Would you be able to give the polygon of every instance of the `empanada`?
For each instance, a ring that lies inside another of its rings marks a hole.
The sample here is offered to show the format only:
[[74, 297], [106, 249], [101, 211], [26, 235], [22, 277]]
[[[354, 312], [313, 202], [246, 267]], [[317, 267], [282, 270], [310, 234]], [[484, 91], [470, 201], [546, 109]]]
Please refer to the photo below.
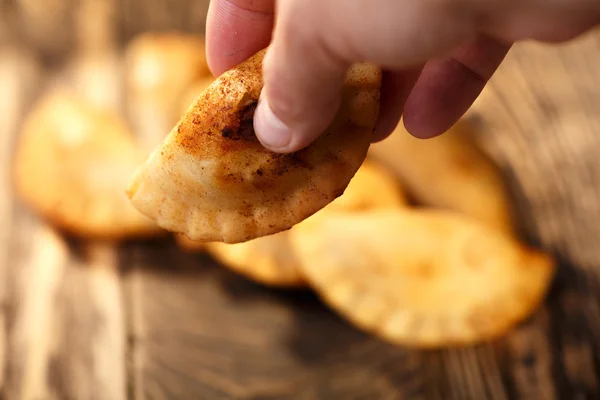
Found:
[[[229, 268], [258, 282], [271, 286], [294, 287], [305, 286], [305, 281], [300, 272], [299, 262], [295, 253], [288, 240], [289, 231], [285, 231], [237, 244], [227, 244], [219, 242], [203, 242], [191, 241], [184, 235], [176, 235], [177, 244], [186, 252], [202, 252], [207, 251], [216, 259]], [[366, 160], [352, 179], [343, 195], [307, 219], [327, 218], [328, 213], [334, 212], [347, 213], [360, 212], [374, 208], [403, 207], [405, 202], [402, 192], [394, 178], [382, 167]], [[297, 228], [292, 227], [290, 232]], [[302, 225], [304, 221], [297, 224]]]
[[458, 211], [476, 218], [492, 226], [507, 232], [514, 232], [514, 224], [512, 210], [512, 202], [500, 171], [492, 161], [476, 144], [471, 135], [471, 131], [467, 121], [462, 120], [447, 132], [437, 137], [429, 139], [417, 139], [405, 130], [403, 123], [399, 124], [394, 132], [383, 141], [373, 144], [369, 150], [369, 156], [381, 162], [395, 172], [407, 192], [419, 202], [425, 205]]
[[153, 235], [163, 232], [154, 222], [132, 207], [123, 190], [135, 169], [144, 159], [123, 121], [106, 109], [100, 109], [65, 91], [52, 93], [40, 101], [26, 118], [17, 148], [14, 169], [14, 180], [17, 192], [21, 199], [40, 215], [61, 228], [78, 236], [108, 239], [120, 239]]
[[220, 76], [207, 89], [135, 175], [127, 192], [135, 207], [167, 230], [185, 234], [192, 240], [238, 243], [284, 231], [313, 214], [341, 195], [366, 156], [378, 115], [381, 78], [381, 68], [368, 65], [353, 66], [348, 72], [344, 94], [346, 106], [340, 109], [334, 123], [310, 146], [291, 154], [278, 154], [265, 149], [256, 138], [253, 128], [253, 116], [262, 86], [262, 60], [266, 51], [262, 50], [238, 66]]
[[305, 281], [300, 272], [299, 261], [289, 241], [287, 231], [236, 244], [228, 244], [220, 242], [205, 243], [206, 251], [218, 261], [228, 268], [255, 281], [269, 286], [282, 287], [305, 287]]
[[330, 204], [323, 209], [330, 211], [354, 212], [376, 208], [399, 207], [405, 206], [407, 202], [403, 189], [391, 171], [375, 161], [367, 159], [363, 163], [348, 185], [344, 193]]
[[358, 214], [333, 213], [324, 218], [307, 220], [290, 231], [289, 236], [300, 262], [303, 275], [324, 301], [358, 327], [393, 343], [421, 347], [434, 347], [471, 344], [500, 336], [535, 311], [547, 292], [555, 270], [554, 259], [540, 251], [524, 246], [511, 237], [476, 220], [453, 211], [403, 208], [372, 209]]
[[159, 145], [181, 116], [179, 105], [181, 97], [191, 84], [201, 78], [211, 76], [206, 59], [204, 39], [195, 35], [171, 32], [146, 32], [133, 39], [126, 48], [126, 85], [128, 96], [128, 108], [129, 116], [140, 145], [149, 152]]
[[120, 113], [124, 104], [123, 71], [122, 58], [121, 54], [115, 51], [106, 51], [99, 53], [86, 53], [76, 54], [64, 72], [64, 83], [72, 87], [77, 93], [94, 107], [106, 108], [114, 112]]

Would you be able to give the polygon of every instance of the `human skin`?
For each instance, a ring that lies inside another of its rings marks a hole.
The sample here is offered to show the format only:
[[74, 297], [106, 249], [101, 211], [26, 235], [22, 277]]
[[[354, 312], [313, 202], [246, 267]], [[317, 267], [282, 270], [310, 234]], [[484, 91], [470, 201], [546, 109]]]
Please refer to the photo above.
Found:
[[208, 63], [214, 75], [218, 75], [241, 62], [262, 48], [269, 46], [263, 65], [264, 87], [254, 120], [255, 131], [262, 144], [272, 151], [286, 153], [296, 151], [310, 144], [331, 122], [340, 103], [340, 90], [347, 67], [352, 63], [369, 62], [382, 66], [384, 71], [380, 117], [375, 133], [375, 141], [381, 140], [388, 136], [402, 117], [405, 126], [410, 133], [419, 138], [433, 137], [446, 131], [467, 111], [498, 67], [514, 42], [527, 39], [549, 42], [563, 42], [577, 37], [600, 23], [600, 2], [596, 0], [275, 0], [212, 0], [209, 9], [206, 34]]

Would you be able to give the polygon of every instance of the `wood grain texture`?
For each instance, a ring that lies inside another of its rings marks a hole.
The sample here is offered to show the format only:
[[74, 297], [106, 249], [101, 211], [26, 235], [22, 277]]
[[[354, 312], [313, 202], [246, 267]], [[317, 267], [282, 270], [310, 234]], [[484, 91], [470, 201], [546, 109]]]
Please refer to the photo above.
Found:
[[118, 271], [118, 255], [113, 245], [105, 243], [89, 243], [73, 252], [75, 260], [66, 271], [60, 288], [59, 309], [64, 310], [63, 319], [60, 323], [62, 341], [59, 352], [52, 361], [51, 366], [57, 385], [69, 399], [92, 399], [123, 400], [127, 398], [125, 365], [126, 345], [125, 326], [121, 288]]
[[[470, 116], [480, 122], [482, 144], [503, 168], [517, 204], [525, 239], [547, 246], [565, 260], [550, 298], [538, 313], [497, 342], [465, 349], [424, 352], [392, 347], [358, 333], [308, 295], [270, 292], [216, 267], [207, 260], [162, 249], [150, 254], [143, 248], [133, 249], [131, 278], [137, 288], [132, 302], [144, 334], [134, 345], [138, 354], [136, 369], [140, 382], [136, 398], [185, 398], [276, 399], [333, 398], [554, 399], [599, 398], [598, 289], [593, 277], [600, 267], [594, 234], [585, 244], [573, 224], [574, 217], [584, 233], [598, 230], [600, 213], [590, 208], [600, 204], [597, 187], [590, 178], [600, 166], [598, 135], [600, 84], [595, 82], [600, 74], [598, 33], [561, 47], [525, 43], [515, 48]], [[588, 207], [581, 208], [582, 194]]]
[[[56, 325], [54, 319], [55, 301], [56, 293], [69, 256], [67, 246], [60, 236], [47, 227], [37, 223], [35, 219], [22, 215], [15, 230], [12, 243], [12, 258], [21, 261], [11, 263], [13, 276], [9, 281], [12, 289], [10, 306], [12, 317], [9, 321], [9, 342], [10, 346], [5, 396], [9, 399], [25, 399], [54, 398], [53, 389], [47, 379], [50, 358], [56, 345]], [[31, 247], [32, 242], [37, 244]]]
[[[498, 341], [468, 348], [433, 351], [418, 351], [386, 344], [351, 327], [307, 292], [270, 290], [254, 284], [220, 266], [206, 256], [182, 253], [172, 242], [129, 243], [118, 248], [108, 243], [74, 243], [45, 225], [13, 199], [9, 171], [12, 150], [22, 116], [32, 97], [44, 87], [33, 78], [43, 73], [46, 79], [55, 79], [54, 71], [39, 70], [35, 59], [6, 46], [15, 35], [0, 26], [0, 186], [0, 218], [8, 222], [0, 227], [0, 397], [7, 399], [399, 399], [543, 399], [600, 399], [600, 252], [596, 242], [600, 232], [600, 82], [600, 31], [567, 45], [549, 46], [527, 43], [515, 47], [469, 116], [480, 123], [482, 144], [503, 169], [515, 199], [525, 238], [553, 250], [563, 261], [550, 297], [537, 313]], [[81, 21], [91, 18], [97, 35], [93, 42], [77, 41], [81, 57], [60, 59], [82, 74], [73, 82], [90, 100], [119, 109], [123, 101], [120, 92], [102, 90], [119, 84], [119, 60], [93, 52], [95, 47], [148, 29], [202, 31], [207, 2], [186, 0], [111, 0], [113, 14], [94, 1], [56, 0], [56, 4], [83, 4], [90, 8], [62, 8], [39, 28], [48, 33], [58, 17], [71, 21], [61, 25], [55, 44], [29, 33], [27, 42], [40, 54], [57, 56], [74, 48], [71, 42], [87, 25]], [[31, 0], [0, 2], [0, 11], [27, 6], [37, 19]], [[114, 38], [101, 34], [105, 26], [121, 26]], [[80, 18], [79, 25], [68, 18]]]
[[406, 350], [382, 343], [349, 327], [322, 305], [311, 293], [276, 292], [262, 288], [218, 266], [208, 258], [183, 253], [170, 243], [152, 248], [135, 246], [130, 249], [131, 258], [128, 263], [135, 266], [126, 276], [129, 284], [137, 286], [132, 306], [140, 316], [137, 332], [133, 333], [137, 364], [133, 366], [140, 371], [136, 379], [143, 379], [134, 398], [207, 398], [211, 399], [240, 398], [274, 399], [285, 398], [384, 398], [397, 391], [426, 394], [428, 390], [415, 376], [416, 359]]
[[470, 114], [479, 122], [482, 131], [481, 142], [505, 169], [517, 203], [524, 235], [531, 240], [555, 252], [558, 258], [564, 260], [556, 280], [555, 289], [546, 306], [523, 333], [519, 329], [507, 338], [508, 349], [520, 363], [512, 364], [516, 393], [522, 398], [596, 398], [600, 395], [598, 389], [598, 321], [600, 254], [596, 243], [600, 227], [600, 166], [598, 155], [600, 148], [600, 85], [597, 80], [600, 75], [600, 31], [596, 30], [574, 42], [560, 45], [521, 44], [513, 49]]
[[600, 35], [597, 31], [567, 45], [553, 46], [528, 43], [515, 48], [493, 79], [476, 108], [486, 135], [485, 143], [500, 161], [510, 166], [515, 182], [521, 190], [520, 196], [526, 200], [521, 204], [523, 213], [528, 215], [527, 234], [559, 252], [571, 261], [584, 268], [590, 266], [590, 273], [597, 273], [600, 257], [596, 247], [600, 226], [591, 216], [600, 215], [597, 187], [600, 182], [600, 166], [597, 156], [600, 145], [600, 93], [598, 79], [600, 72]]
[[15, 13], [15, 21], [14, 28], [22, 40], [37, 51], [44, 58], [50, 60], [56, 60], [68, 53], [73, 43], [73, 10], [79, 0], [12, 0], [10, 3]]
[[[54, 230], [18, 203], [12, 207], [13, 220], [10, 238], [3, 242], [9, 245], [8, 263], [3, 263], [9, 270], [5, 281], [9, 292], [7, 296], [8, 354], [6, 385], [3, 395], [8, 399], [96, 399], [119, 400], [127, 398], [126, 375], [126, 345], [124, 311], [121, 296], [118, 249], [111, 243], [75, 243]], [[43, 70], [43, 81], [34, 82], [29, 79], [39, 95], [59, 84], [75, 89], [84, 98], [102, 107], [118, 108], [120, 99], [119, 88], [118, 64], [107, 62], [106, 46], [95, 46], [104, 43], [104, 37], [97, 37], [95, 42], [87, 43], [93, 51], [86, 47], [79, 49], [73, 60], [66, 60], [67, 70]], [[10, 71], [10, 78], [22, 76], [27, 69], [21, 66]], [[7, 157], [7, 162], [1, 166], [9, 177], [11, 157]], [[97, 13], [97, 25], [107, 24], [108, 20]], [[12, 112], [18, 119], [29, 107]], [[18, 139], [16, 125], [13, 134], [6, 136], [11, 140]], [[9, 153], [12, 146], [3, 145], [1, 151]], [[23, 97], [30, 92], [25, 86], [21, 92]], [[20, 97], [13, 94], [10, 105]], [[103, 52], [94, 53], [101, 48]]]
[[14, 143], [20, 124], [20, 120], [27, 110], [27, 106], [35, 94], [35, 89], [40, 72], [35, 60], [31, 53], [22, 50], [5, 41], [0, 47], [0, 107], [1, 111], [0, 118], [0, 162], [0, 220], [4, 222], [0, 227], [0, 389], [4, 387], [8, 348], [7, 335], [7, 309], [10, 287], [9, 281], [11, 260], [10, 251], [11, 253], [10, 239], [13, 234], [12, 223], [12, 218], [14, 207], [12, 182], [10, 173]]
[[22, 210], [12, 243], [14, 264], [11, 282], [9, 333], [9, 357], [6, 389], [4, 395], [8, 399], [126, 399], [126, 383], [125, 364], [126, 342], [116, 250], [110, 245], [93, 243], [84, 245], [69, 242], [59, 233]]

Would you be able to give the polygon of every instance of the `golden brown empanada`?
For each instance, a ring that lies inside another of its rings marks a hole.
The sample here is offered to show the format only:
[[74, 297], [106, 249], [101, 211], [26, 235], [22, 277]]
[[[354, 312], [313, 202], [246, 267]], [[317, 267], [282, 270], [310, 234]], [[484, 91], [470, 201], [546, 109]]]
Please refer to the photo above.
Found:
[[289, 241], [287, 231], [259, 238], [246, 242], [234, 244], [228, 244], [220, 242], [205, 243], [206, 250], [209, 254], [226, 267], [259, 283], [277, 287], [305, 287], [305, 281], [300, 272], [299, 261]]
[[211, 76], [206, 59], [204, 39], [200, 36], [173, 32], [146, 32], [133, 39], [126, 49], [126, 85], [128, 96], [128, 110], [130, 119], [140, 145], [149, 152], [159, 145], [180, 117], [180, 98], [192, 83], [201, 78]]
[[403, 208], [371, 209], [357, 214], [333, 213], [324, 218], [310, 219], [290, 230], [289, 237], [299, 259], [304, 277], [325, 302], [356, 326], [393, 343], [421, 347], [433, 347], [470, 344], [498, 337], [534, 312], [543, 299], [551, 283], [555, 268], [554, 262], [548, 255], [520, 244], [509, 236], [467, 216], [452, 211]]
[[80, 98], [65, 92], [55, 92], [41, 100], [26, 118], [17, 148], [14, 170], [15, 185], [20, 198], [41, 216], [63, 229], [73, 234], [86, 237], [117, 239], [154, 235], [163, 231], [153, 222], [133, 208], [123, 191], [131, 175], [144, 157], [137, 148], [124, 122], [108, 110], [94, 107]]
[[343, 193], [350, 180], [365, 159], [378, 115], [381, 78], [381, 68], [367, 65], [353, 66], [348, 72], [344, 94], [346, 106], [341, 108], [335, 121], [314, 143], [302, 150], [291, 154], [278, 154], [265, 149], [256, 138], [253, 128], [253, 116], [262, 86], [263, 50], [221, 76], [207, 89], [135, 175], [127, 192], [135, 207], [167, 230], [185, 234], [192, 240], [238, 243], [286, 230], [321, 209]]
[[513, 232], [512, 202], [500, 171], [488, 156], [478, 147], [472, 137], [467, 121], [462, 120], [447, 132], [437, 137], [429, 139], [417, 139], [405, 130], [403, 123], [399, 124], [394, 132], [383, 141], [373, 144], [369, 150], [369, 156], [381, 162], [392, 170], [398, 177], [407, 192], [419, 202], [425, 205], [458, 211], [476, 218], [492, 226], [507, 232]]

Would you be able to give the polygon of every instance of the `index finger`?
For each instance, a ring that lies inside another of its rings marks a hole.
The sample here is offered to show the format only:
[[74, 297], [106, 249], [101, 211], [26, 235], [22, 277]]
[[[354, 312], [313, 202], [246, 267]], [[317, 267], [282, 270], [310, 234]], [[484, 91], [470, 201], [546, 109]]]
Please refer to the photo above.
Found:
[[270, 42], [274, 21], [275, 0], [211, 0], [209, 7], [206, 31], [207, 59], [212, 73], [217, 76], [245, 60], [260, 50], [268, 46]]

